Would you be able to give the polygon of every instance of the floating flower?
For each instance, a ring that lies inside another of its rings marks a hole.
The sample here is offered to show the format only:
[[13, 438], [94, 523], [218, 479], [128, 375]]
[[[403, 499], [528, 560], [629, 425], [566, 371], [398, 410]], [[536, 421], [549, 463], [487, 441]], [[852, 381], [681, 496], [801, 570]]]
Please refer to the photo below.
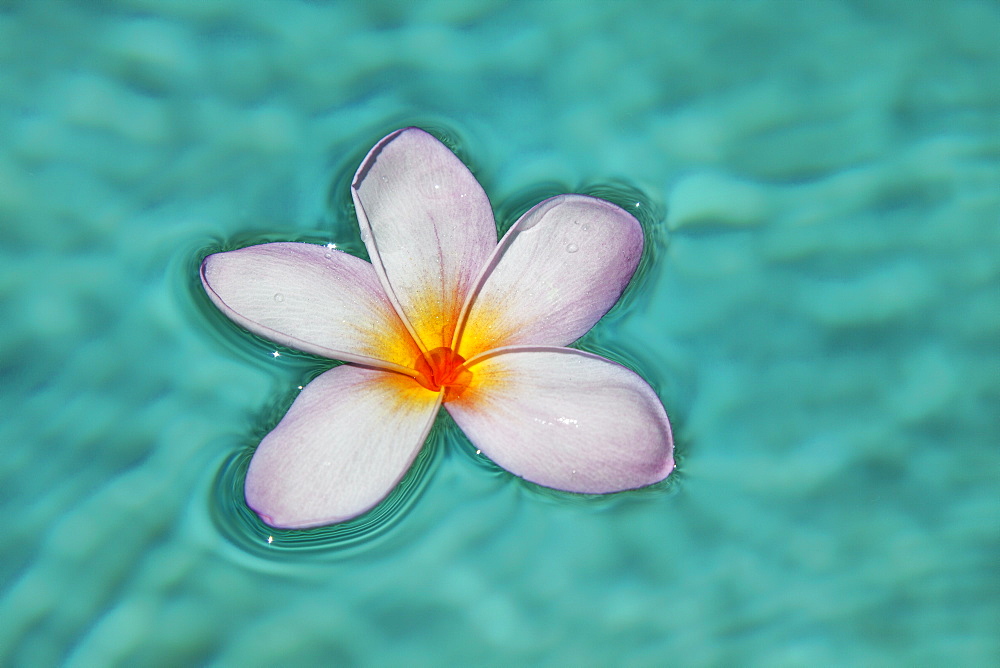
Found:
[[282, 528], [304, 528], [348, 520], [374, 507], [394, 488], [414, 461], [442, 404], [477, 449], [505, 469], [536, 484], [573, 492], [597, 494], [637, 488], [662, 480], [674, 469], [670, 422], [656, 394], [636, 373], [600, 356], [565, 347], [587, 332], [616, 303], [637, 267], [643, 244], [642, 228], [633, 216], [609, 202], [579, 194], [548, 198], [524, 214], [499, 242], [490, 203], [475, 177], [447, 147], [421, 129], [407, 128], [386, 136], [366, 156], [351, 185], [357, 216], [371, 263], [329, 247], [303, 243], [270, 243], [207, 256], [200, 271], [203, 284], [214, 304], [236, 323], [260, 336], [301, 351], [346, 362], [320, 375], [303, 389], [279, 424], [262, 440], [248, 468], [245, 499], [267, 524]]

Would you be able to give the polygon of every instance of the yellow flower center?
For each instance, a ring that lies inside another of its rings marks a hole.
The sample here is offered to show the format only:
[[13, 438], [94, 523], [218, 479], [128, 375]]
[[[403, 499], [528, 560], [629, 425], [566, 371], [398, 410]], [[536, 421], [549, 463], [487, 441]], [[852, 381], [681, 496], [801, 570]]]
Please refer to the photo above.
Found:
[[417, 373], [415, 380], [422, 386], [435, 392], [445, 389], [445, 401], [459, 397], [472, 381], [473, 373], [464, 367], [465, 359], [449, 347], [440, 347], [429, 351], [425, 354], [418, 357], [413, 365]]

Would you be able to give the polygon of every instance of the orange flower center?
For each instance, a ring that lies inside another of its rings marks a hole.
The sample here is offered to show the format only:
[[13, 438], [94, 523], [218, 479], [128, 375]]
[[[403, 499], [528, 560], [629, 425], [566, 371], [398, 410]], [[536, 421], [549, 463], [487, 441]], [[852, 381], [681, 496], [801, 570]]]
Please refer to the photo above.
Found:
[[418, 374], [415, 379], [422, 386], [435, 392], [445, 389], [445, 401], [459, 397], [471, 382], [473, 373], [464, 367], [465, 359], [448, 347], [440, 347], [429, 351], [416, 359], [414, 367]]

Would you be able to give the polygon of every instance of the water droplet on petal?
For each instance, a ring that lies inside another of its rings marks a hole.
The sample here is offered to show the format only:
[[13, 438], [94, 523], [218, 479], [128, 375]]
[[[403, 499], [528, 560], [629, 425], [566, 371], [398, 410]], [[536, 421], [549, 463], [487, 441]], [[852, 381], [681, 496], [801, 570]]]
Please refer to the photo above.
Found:
[[566, 246], [566, 248], [567, 252], [572, 253], [574, 253], [578, 251], [578, 246], [575, 244], [571, 243]]
[[273, 298], [275, 302], [283, 302], [284, 298], [284, 296], [280, 293], [276, 293]]
[[589, 231], [590, 227], [590, 225], [588, 224], [583, 224], [581, 229], [586, 232], [587, 231]]
[[422, 195], [431, 199], [440, 199], [454, 197], [460, 194], [457, 190], [447, 168], [439, 167], [433, 167], [425, 171], [415, 174], [416, 182]]

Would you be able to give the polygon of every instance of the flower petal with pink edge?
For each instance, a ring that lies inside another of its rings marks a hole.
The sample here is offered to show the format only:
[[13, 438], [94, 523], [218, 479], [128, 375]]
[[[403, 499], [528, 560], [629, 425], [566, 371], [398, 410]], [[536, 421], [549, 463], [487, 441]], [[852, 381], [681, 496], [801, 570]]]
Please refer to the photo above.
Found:
[[351, 186], [362, 236], [374, 264], [414, 335], [428, 349], [451, 345], [453, 331], [467, 294], [496, 244], [496, 228], [489, 200], [471, 172], [446, 146], [429, 134], [417, 128], [407, 128], [388, 135], [375, 146], [362, 163]]
[[459, 353], [467, 358], [489, 349], [512, 345], [562, 346], [576, 340], [590, 329], [618, 300], [637, 267], [643, 247], [643, 233], [639, 222], [622, 208], [600, 199], [581, 195], [563, 195], [546, 200], [525, 213], [501, 240], [481, 288], [474, 294], [458, 348]]
[[371, 264], [349, 254], [318, 245], [301, 243], [270, 243], [212, 255], [206, 258], [201, 269], [202, 282], [213, 303], [231, 319], [255, 334], [295, 349], [329, 358], [375, 365], [386, 368], [411, 367], [420, 352], [386, 296]]
[[397, 485], [416, 457], [434, 421], [441, 396], [423, 389], [407, 376], [379, 370], [343, 365], [325, 372], [306, 386], [278, 425], [262, 440], [249, 466], [245, 486], [247, 504], [269, 525], [280, 528], [305, 528], [349, 520], [374, 507]]
[[579, 493], [607, 493], [646, 486], [666, 478], [674, 468], [672, 435], [669, 422], [658, 396], [643, 379], [627, 368], [598, 356], [569, 348], [517, 347], [489, 353], [471, 362], [472, 383], [458, 397], [444, 405], [471, 442], [498, 465], [520, 477], [543, 486]]

